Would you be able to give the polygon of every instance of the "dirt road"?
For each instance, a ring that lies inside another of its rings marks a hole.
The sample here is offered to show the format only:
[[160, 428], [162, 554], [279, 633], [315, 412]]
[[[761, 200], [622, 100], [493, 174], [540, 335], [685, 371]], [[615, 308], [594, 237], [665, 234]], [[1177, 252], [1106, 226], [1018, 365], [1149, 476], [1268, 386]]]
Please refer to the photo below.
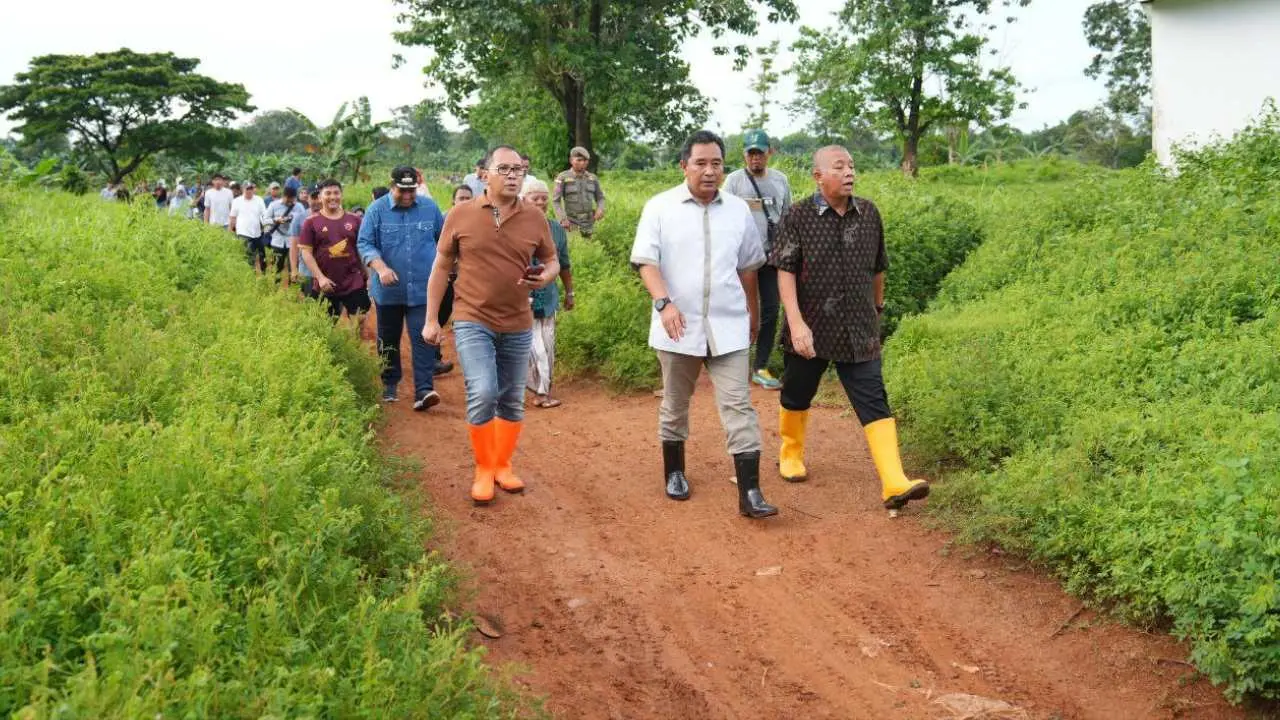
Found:
[[683, 504], [663, 496], [654, 397], [614, 397], [589, 384], [560, 388], [564, 406], [546, 411], [530, 407], [516, 468], [530, 488], [523, 496], [500, 495], [489, 508], [474, 508], [468, 497], [471, 463], [465, 432], [462, 378], [455, 372], [437, 383], [445, 403], [423, 415], [412, 412], [406, 399], [391, 407], [383, 441], [389, 452], [419, 458], [440, 529], [436, 542], [453, 561], [472, 573], [477, 588], [473, 611], [498, 620], [506, 633], [498, 640], [483, 639], [495, 664], [523, 664], [520, 682], [547, 699], [547, 707], [562, 718], [854, 718], [1244, 718], [1185, 663], [1186, 648], [1160, 634], [1147, 634], [1099, 619], [1053, 583], [1014, 560], [951, 545], [946, 534], [924, 528], [914, 510], [893, 521], [879, 507], [877, 483], [857, 421], [830, 410], [815, 410], [808, 453], [811, 481], [793, 486], [776, 479], [776, 395], [755, 391], [766, 440], [763, 487], [782, 515], [769, 521], [749, 521], [736, 513], [736, 493], [708, 386], [695, 399], [687, 463], [694, 496]]

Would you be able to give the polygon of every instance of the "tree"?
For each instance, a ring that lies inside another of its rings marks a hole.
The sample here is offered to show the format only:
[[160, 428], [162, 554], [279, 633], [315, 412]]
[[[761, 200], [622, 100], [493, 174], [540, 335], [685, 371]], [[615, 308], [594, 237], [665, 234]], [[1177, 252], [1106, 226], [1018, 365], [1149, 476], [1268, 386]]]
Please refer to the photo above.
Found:
[[275, 109], [263, 112], [252, 117], [242, 128], [244, 139], [239, 149], [253, 154], [268, 153], [301, 152], [303, 147], [292, 139], [300, 132], [308, 129], [308, 123], [303, 121], [295, 111]]
[[[902, 170], [913, 177], [918, 171], [918, 149], [921, 138], [933, 127], [964, 123], [988, 126], [1008, 117], [1014, 109], [1017, 83], [1008, 68], [983, 69], [978, 59], [988, 43], [975, 26], [974, 16], [985, 17], [994, 0], [848, 0], [839, 15], [839, 28], [831, 33], [805, 27], [792, 49], [799, 55], [793, 71], [797, 79], [797, 109], [815, 115], [815, 130], [844, 133], [861, 119], [880, 130], [895, 133], [902, 145]], [[1003, 5], [1026, 5], [1030, 0], [1003, 0]]]
[[0, 111], [23, 123], [15, 129], [29, 140], [69, 134], [77, 147], [114, 182], [119, 182], [158, 152], [192, 158], [215, 156], [218, 148], [236, 146], [240, 133], [227, 127], [238, 113], [252, 111], [247, 91], [239, 84], [222, 83], [194, 72], [200, 61], [167, 53], [142, 54], [123, 49], [89, 56], [47, 55], [32, 59], [28, 71], [16, 74], [16, 84], [0, 87]]
[[[496, 82], [522, 84], [555, 102], [564, 148], [576, 145], [592, 150], [592, 166], [598, 161], [593, 134], [598, 126], [612, 124], [635, 136], [675, 136], [706, 117], [706, 101], [688, 80], [688, 66], [682, 55], [685, 40], [704, 30], [721, 40], [726, 32], [753, 35], [761, 18], [772, 24], [797, 18], [794, 0], [643, 0], [631, 3], [588, 0], [394, 0], [406, 9], [397, 17], [402, 24], [394, 37], [405, 46], [426, 46], [435, 54], [424, 70], [428, 77], [444, 87], [450, 112], [463, 117], [462, 107], [483, 87]], [[718, 44], [716, 52], [733, 55], [740, 70], [750, 53], [742, 43], [731, 48]], [[524, 107], [508, 107], [505, 112], [514, 116]]]
[[1107, 107], [1113, 112], [1130, 118], [1143, 115], [1151, 102], [1151, 27], [1146, 13], [1137, 0], [1107, 0], [1092, 5], [1086, 10], [1083, 23], [1087, 42], [1098, 51], [1085, 71], [1086, 75], [1092, 78], [1106, 77], [1106, 86], [1109, 92]]
[[766, 129], [770, 116], [768, 111], [772, 94], [780, 79], [780, 73], [774, 69], [780, 42], [776, 40], [757, 49], [757, 56], [761, 62], [759, 72], [753, 79], [750, 88], [757, 96], [757, 103], [747, 117], [744, 131], [754, 128]]
[[291, 137], [291, 141], [305, 143], [306, 152], [314, 157], [324, 172], [339, 176], [351, 175], [353, 182], [368, 178], [365, 169], [384, 140], [383, 131], [389, 123], [372, 121], [370, 104], [367, 97], [363, 96], [354, 101], [342, 103], [328, 127], [320, 128], [303, 114], [293, 109], [289, 109], [306, 127]]
[[441, 102], [430, 100], [423, 100], [416, 104], [399, 107], [394, 110], [391, 128], [395, 131], [400, 142], [405, 144], [408, 157], [412, 158], [429, 153], [441, 153], [447, 149], [450, 138], [441, 118], [444, 108]]

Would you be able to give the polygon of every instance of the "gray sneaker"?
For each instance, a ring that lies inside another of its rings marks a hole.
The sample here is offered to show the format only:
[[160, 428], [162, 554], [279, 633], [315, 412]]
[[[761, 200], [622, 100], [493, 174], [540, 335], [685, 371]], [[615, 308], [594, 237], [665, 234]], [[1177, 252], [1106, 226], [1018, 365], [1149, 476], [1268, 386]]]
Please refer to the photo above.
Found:
[[398, 402], [397, 392], [395, 388], [386, 388], [382, 395], [382, 401], [386, 403]]

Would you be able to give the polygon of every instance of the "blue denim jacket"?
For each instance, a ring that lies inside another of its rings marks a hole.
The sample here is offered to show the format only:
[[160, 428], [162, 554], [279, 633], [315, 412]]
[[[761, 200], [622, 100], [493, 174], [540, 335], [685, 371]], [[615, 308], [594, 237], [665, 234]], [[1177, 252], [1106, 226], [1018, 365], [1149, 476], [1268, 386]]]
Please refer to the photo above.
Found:
[[401, 305], [414, 306], [425, 305], [427, 301], [426, 288], [436, 256], [437, 246], [443, 224], [443, 216], [438, 206], [432, 199], [418, 196], [410, 208], [395, 207], [393, 195], [389, 193], [370, 204], [359, 229], [358, 248], [362, 261], [367, 264], [379, 258], [398, 274], [399, 282], [393, 286], [384, 288], [376, 272], [371, 273], [370, 294], [375, 302], [382, 305]]

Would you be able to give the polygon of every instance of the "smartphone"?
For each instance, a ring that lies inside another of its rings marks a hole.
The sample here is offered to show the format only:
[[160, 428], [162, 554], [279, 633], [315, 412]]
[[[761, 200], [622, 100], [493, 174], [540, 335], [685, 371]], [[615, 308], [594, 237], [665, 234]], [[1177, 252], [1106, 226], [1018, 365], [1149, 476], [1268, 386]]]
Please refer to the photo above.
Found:
[[530, 280], [537, 280], [542, 274], [542, 267], [530, 265], [525, 269], [523, 279]]

